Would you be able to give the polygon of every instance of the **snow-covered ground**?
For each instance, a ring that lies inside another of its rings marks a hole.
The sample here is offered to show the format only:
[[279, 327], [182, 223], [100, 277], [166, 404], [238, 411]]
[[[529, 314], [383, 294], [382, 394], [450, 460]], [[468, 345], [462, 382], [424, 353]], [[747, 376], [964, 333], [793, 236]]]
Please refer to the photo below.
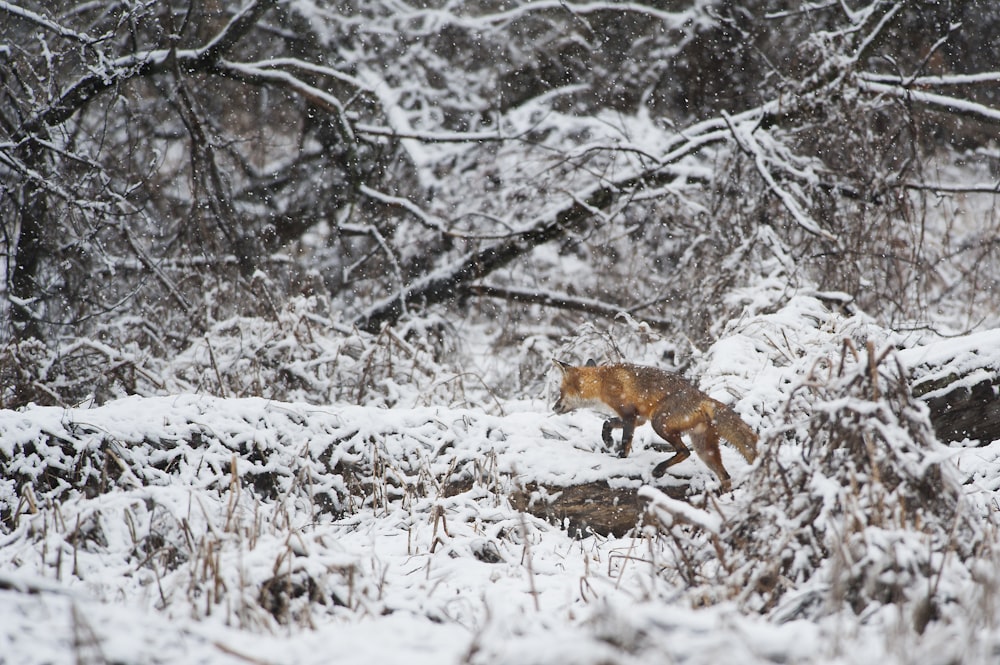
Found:
[[[777, 608], [760, 607], [754, 598], [725, 587], [725, 565], [736, 579], [763, 563], [741, 555], [726, 527], [748, 511], [766, 468], [792, 469], [810, 448], [803, 388], [857, 351], [859, 376], [865, 376], [864, 339], [881, 348], [892, 342], [863, 317], [832, 314], [816, 297], [802, 296], [778, 311], [748, 316], [698, 361], [702, 389], [731, 404], [762, 434], [762, 447], [772, 466], [749, 466], [728, 446], [722, 451], [736, 490], [719, 495], [715, 477], [693, 456], [657, 480], [650, 470], [664, 455], [649, 446], [654, 437], [648, 427], [638, 431], [634, 455], [620, 460], [600, 450], [600, 419], [588, 411], [555, 416], [544, 400], [501, 401], [502, 413], [448, 406], [371, 407], [185, 395], [129, 397], [91, 408], [32, 407], [0, 413], [0, 663], [11, 663], [497, 663], [991, 663], [1000, 655], [994, 519], [1000, 463], [1000, 443], [900, 449], [925, 468], [941, 464], [941, 488], [960, 487], [961, 504], [947, 530], [982, 538], [971, 555], [947, 547], [927, 554], [933, 588], [904, 589], [904, 597], [839, 608], [829, 581], [836, 552], [817, 563], [815, 575], [780, 581], [791, 589]], [[639, 491], [664, 518], [621, 537], [574, 533], [513, 507], [510, 498], [528, 486], [562, 487], [600, 481]], [[913, 535], [925, 550], [938, 548], [931, 511], [925, 527], [911, 527], [910, 516], [863, 531], [868, 559], [885, 539], [886, 575], [920, 569], [922, 558], [893, 529]], [[1000, 336], [984, 332], [971, 348], [964, 340], [901, 352], [907, 364], [985, 352]], [[679, 480], [689, 483], [690, 503], [679, 506], [655, 489]], [[859, 413], [879, 400], [828, 400], [825, 413], [844, 407]], [[916, 619], [921, 593], [936, 599], [930, 622]], [[870, 600], [875, 594], [849, 588], [845, 593]], [[836, 494], [813, 476], [814, 490]], [[839, 525], [836, 515], [824, 512], [820, 519]], [[791, 516], [792, 506], [769, 506]]]

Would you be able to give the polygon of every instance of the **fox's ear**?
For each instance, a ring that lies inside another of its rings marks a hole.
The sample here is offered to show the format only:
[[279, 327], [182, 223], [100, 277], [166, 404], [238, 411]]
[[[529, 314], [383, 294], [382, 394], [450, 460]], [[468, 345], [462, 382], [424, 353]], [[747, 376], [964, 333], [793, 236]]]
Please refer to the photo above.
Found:
[[560, 369], [562, 373], [566, 373], [572, 367], [570, 364], [557, 359], [553, 358], [553, 362], [556, 366], [556, 367]]
[[586, 366], [589, 367], [597, 367], [596, 362], [592, 359], [588, 359], [587, 363], [586, 361]]

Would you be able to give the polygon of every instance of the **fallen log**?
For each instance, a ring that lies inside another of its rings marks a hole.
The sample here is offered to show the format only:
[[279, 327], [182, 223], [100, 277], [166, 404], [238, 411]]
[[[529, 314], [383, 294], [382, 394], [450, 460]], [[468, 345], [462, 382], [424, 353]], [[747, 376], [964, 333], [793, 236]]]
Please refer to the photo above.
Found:
[[[607, 481], [595, 481], [575, 485], [561, 486], [528, 481], [520, 490], [511, 493], [509, 497], [512, 507], [561, 527], [575, 537], [582, 537], [592, 533], [605, 536], [623, 537], [642, 523], [649, 501], [640, 495], [639, 486], [622, 486], [614, 487]], [[658, 485], [657, 489], [671, 498], [686, 501], [689, 493], [689, 478], [672, 478], [669, 482]], [[446, 489], [445, 495], [454, 495], [471, 489], [472, 482], [452, 482]]]
[[984, 445], [1000, 439], [1000, 329], [981, 332], [944, 340], [900, 352], [900, 358], [910, 375], [912, 394], [926, 403], [930, 411], [930, 418], [937, 437], [944, 442], [974, 440]]

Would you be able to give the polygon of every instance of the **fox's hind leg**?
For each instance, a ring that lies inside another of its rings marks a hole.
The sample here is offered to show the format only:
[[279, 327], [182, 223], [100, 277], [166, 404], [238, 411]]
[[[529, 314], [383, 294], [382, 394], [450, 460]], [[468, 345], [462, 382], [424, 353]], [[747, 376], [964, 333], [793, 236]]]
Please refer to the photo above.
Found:
[[705, 423], [700, 423], [690, 430], [690, 434], [694, 450], [698, 456], [705, 464], [719, 478], [723, 493], [731, 490], [731, 479], [722, 462], [719, 446], [719, 433], [713, 425]]
[[623, 458], [628, 456], [630, 452], [636, 423], [634, 418], [616, 418], [609, 418], [604, 424], [602, 430], [602, 439], [609, 450], [613, 450], [615, 446], [612, 434], [613, 429], [622, 428], [621, 450], [619, 456]]

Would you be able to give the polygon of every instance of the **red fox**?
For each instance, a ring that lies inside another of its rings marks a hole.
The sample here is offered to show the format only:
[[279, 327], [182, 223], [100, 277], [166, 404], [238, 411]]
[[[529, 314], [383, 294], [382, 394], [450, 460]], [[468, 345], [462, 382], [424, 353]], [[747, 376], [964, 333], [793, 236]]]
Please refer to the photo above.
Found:
[[581, 407], [589, 407], [614, 416], [604, 423], [602, 437], [608, 447], [613, 449], [612, 429], [622, 428], [620, 457], [627, 457], [630, 451], [635, 427], [650, 421], [655, 432], [669, 444], [675, 454], [654, 468], [653, 475], [660, 478], [668, 468], [686, 459], [691, 452], [681, 439], [681, 433], [689, 433], [694, 450], [698, 456], [720, 479], [723, 491], [729, 491], [731, 484], [730, 477], [723, 465], [719, 449], [720, 435], [734, 445], [749, 463], [756, 458], [757, 435], [730, 407], [710, 397], [679, 375], [656, 368], [629, 364], [619, 364], [596, 366], [592, 360], [585, 366], [574, 366], [555, 360], [562, 373], [560, 396], [553, 409], [559, 414]]

